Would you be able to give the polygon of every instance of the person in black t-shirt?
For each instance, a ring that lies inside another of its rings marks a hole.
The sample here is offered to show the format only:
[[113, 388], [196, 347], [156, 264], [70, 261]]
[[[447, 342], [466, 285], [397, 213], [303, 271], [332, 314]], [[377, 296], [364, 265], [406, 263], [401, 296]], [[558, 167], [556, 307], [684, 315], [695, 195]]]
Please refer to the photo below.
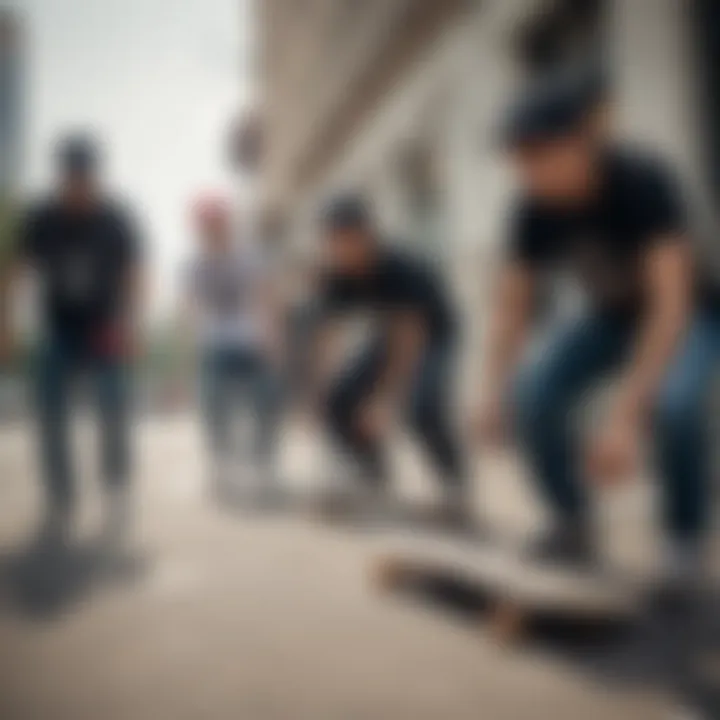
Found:
[[[41, 294], [41, 342], [34, 368], [40, 433], [41, 465], [47, 489], [47, 514], [44, 536], [64, 541], [70, 528], [73, 492], [69, 429], [71, 382], [78, 372], [90, 372], [101, 416], [103, 469], [109, 496], [107, 530], [115, 538], [127, 522], [129, 498], [128, 480], [130, 471], [128, 362], [135, 349], [139, 303], [140, 248], [135, 228], [127, 212], [102, 194], [99, 182], [99, 152], [93, 140], [77, 135], [61, 141], [58, 152], [59, 191], [30, 209], [22, 225], [11, 281], [24, 266], [36, 276]], [[0, 345], [8, 349], [9, 323], [2, 317]]]
[[[323, 216], [328, 264], [322, 283], [320, 343], [320, 360], [326, 362], [332, 357], [333, 319], [358, 310], [373, 317], [374, 334], [355, 360], [349, 362], [331, 387], [322, 393], [329, 427], [333, 435], [358, 463], [371, 489], [382, 492], [387, 481], [383, 442], [394, 415], [407, 408], [407, 419], [444, 482], [446, 493], [443, 508], [450, 520], [463, 519], [466, 511], [465, 482], [462, 453], [449, 416], [452, 404], [451, 381], [457, 334], [454, 312], [438, 275], [407, 252], [388, 247], [380, 242], [367, 206], [358, 197], [342, 197], [331, 202]], [[320, 368], [322, 384], [328, 374]]]
[[[707, 398], [713, 371], [720, 358], [720, 317], [707, 301], [706, 286], [699, 281], [685, 210], [678, 184], [671, 171], [656, 157], [614, 143], [608, 138], [605, 94], [579, 79], [555, 78], [535, 88], [511, 109], [505, 125], [505, 140], [522, 184], [522, 193], [511, 213], [510, 244], [505, 268], [501, 274], [489, 342], [485, 384], [487, 392], [476, 419], [480, 433], [496, 440], [512, 425], [534, 474], [555, 514], [555, 523], [534, 549], [540, 559], [586, 561], [594, 554], [585, 476], [602, 481], [619, 480], [637, 469], [641, 440], [650, 439], [657, 448], [658, 468], [664, 487], [664, 520], [670, 540], [668, 562], [671, 579], [684, 580], [701, 565], [701, 546], [708, 525], [709, 469]], [[539, 285], [562, 272], [572, 275], [585, 295], [587, 307], [519, 374], [508, 410], [510, 387], [526, 339]], [[611, 410], [597, 434], [581, 443], [574, 437], [570, 411], [582, 401], [591, 385], [612, 371], [620, 374], [619, 390]]]

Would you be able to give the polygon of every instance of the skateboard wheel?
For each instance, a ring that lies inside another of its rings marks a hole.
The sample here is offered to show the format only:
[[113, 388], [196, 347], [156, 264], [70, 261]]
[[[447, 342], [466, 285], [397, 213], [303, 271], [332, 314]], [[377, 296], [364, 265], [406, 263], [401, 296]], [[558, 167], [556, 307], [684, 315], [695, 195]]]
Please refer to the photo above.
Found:
[[500, 645], [512, 645], [519, 641], [524, 632], [525, 626], [525, 614], [520, 606], [514, 603], [506, 601], [502, 601], [495, 607], [491, 617], [490, 626], [492, 636]]
[[372, 568], [372, 581], [374, 586], [382, 591], [390, 591], [397, 588], [402, 585], [407, 574], [402, 563], [395, 558], [385, 557], [376, 561]]

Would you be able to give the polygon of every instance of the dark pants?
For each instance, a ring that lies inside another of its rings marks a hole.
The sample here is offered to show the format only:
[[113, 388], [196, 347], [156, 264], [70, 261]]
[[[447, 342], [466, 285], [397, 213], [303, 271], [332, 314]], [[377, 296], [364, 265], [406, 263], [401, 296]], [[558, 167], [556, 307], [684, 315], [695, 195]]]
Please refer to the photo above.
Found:
[[90, 380], [99, 416], [101, 434], [102, 468], [104, 478], [109, 487], [120, 487], [128, 483], [130, 466], [129, 370], [125, 361], [117, 358], [103, 357], [89, 350], [82, 340], [70, 337], [53, 337], [40, 348], [35, 367], [35, 381], [37, 416], [39, 423], [40, 453], [42, 471], [50, 502], [56, 507], [70, 508], [73, 501], [74, 487], [71, 448], [70, 426], [73, 401], [73, 384], [79, 375], [87, 375]]
[[[452, 428], [451, 415], [452, 394], [451, 383], [454, 355], [452, 343], [437, 342], [427, 348], [420, 359], [411, 382], [405, 415], [409, 426], [414, 432], [442, 480], [449, 486], [460, 487], [464, 481], [463, 459], [457, 435]], [[387, 348], [384, 342], [376, 342], [366, 349], [345, 368], [331, 390], [327, 405], [327, 421], [331, 432], [343, 448], [355, 459], [370, 481], [381, 483], [385, 481], [387, 474], [384, 455], [384, 444], [380, 438], [368, 438], [358, 431], [358, 411], [371, 396], [384, 369], [387, 358]]]
[[263, 462], [270, 461], [275, 445], [280, 396], [276, 374], [266, 359], [253, 351], [230, 347], [205, 349], [201, 361], [201, 389], [203, 406], [211, 449], [217, 458], [232, 450], [232, 422], [239, 409], [249, 406], [255, 425], [255, 450], [257, 459]]
[[316, 342], [316, 330], [321, 319], [321, 314], [315, 303], [308, 302], [292, 308], [287, 319], [285, 338], [287, 353], [285, 367], [285, 379], [284, 388], [289, 404], [296, 408], [306, 406], [311, 398], [313, 352]]
[[[603, 376], [617, 369], [630, 355], [636, 335], [631, 324], [603, 316], [590, 316], [565, 328], [535, 362], [529, 365], [518, 380], [514, 408], [520, 439], [534, 474], [550, 504], [561, 518], [580, 519], [587, 513], [586, 478], [582, 477], [581, 444], [576, 436], [571, 412], [582, 402], [591, 386]], [[659, 474], [663, 484], [665, 526], [674, 538], [697, 541], [707, 527], [710, 492], [709, 397], [714, 371], [720, 363], [720, 315], [703, 314], [694, 320], [663, 382], [654, 407], [653, 437]]]

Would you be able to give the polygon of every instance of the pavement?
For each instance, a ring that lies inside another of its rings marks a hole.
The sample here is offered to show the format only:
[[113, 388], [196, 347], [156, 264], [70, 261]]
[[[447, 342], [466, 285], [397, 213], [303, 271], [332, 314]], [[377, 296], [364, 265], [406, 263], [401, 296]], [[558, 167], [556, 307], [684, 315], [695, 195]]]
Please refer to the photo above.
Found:
[[[0, 428], [0, 719], [5, 720], [519, 720], [648, 720], [667, 717], [660, 699], [647, 689], [613, 686], [565, 660], [539, 650], [500, 648], [478, 625], [422, 605], [380, 595], [367, 583], [367, 568], [378, 545], [364, 534], [320, 524], [296, 513], [263, 514], [217, 507], [208, 498], [198, 429], [190, 417], [144, 421], [135, 428], [139, 454], [136, 476], [137, 514], [131, 552], [110, 565], [93, 554], [92, 540], [98, 517], [99, 495], [91, 439], [83, 426], [78, 433], [83, 504], [78, 523], [78, 551], [61, 569], [62, 580], [53, 585], [52, 569], [37, 572], [42, 590], [36, 598], [21, 581], [27, 579], [28, 547], [41, 503], [31, 433], [22, 425]], [[543, 518], [511, 458], [487, 457], [478, 469], [477, 500], [497, 527], [511, 533], [527, 533]], [[648, 568], [655, 549], [646, 487], [607, 501], [608, 554], [617, 553], [629, 567]], [[317, 483], [324, 472], [324, 451], [312, 434], [298, 428], [284, 437], [282, 473], [298, 491]], [[418, 460], [400, 443], [397, 460], [403, 491], [420, 496], [432, 493]]]

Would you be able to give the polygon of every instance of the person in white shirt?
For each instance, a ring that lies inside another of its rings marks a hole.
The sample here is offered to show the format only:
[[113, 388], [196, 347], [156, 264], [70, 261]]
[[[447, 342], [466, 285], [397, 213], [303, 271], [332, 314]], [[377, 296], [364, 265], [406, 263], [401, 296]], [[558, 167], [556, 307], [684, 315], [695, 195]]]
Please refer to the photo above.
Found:
[[188, 267], [187, 286], [200, 365], [201, 397], [212, 460], [215, 490], [228, 488], [229, 462], [236, 450], [232, 429], [234, 419], [242, 412], [253, 421], [255, 434], [253, 453], [246, 467], [253, 467], [268, 490], [273, 483], [273, 465], [280, 396], [277, 369], [279, 326], [271, 273], [258, 247], [244, 237], [237, 239], [231, 202], [220, 196], [206, 196], [197, 200], [193, 209], [193, 221], [199, 246]]

